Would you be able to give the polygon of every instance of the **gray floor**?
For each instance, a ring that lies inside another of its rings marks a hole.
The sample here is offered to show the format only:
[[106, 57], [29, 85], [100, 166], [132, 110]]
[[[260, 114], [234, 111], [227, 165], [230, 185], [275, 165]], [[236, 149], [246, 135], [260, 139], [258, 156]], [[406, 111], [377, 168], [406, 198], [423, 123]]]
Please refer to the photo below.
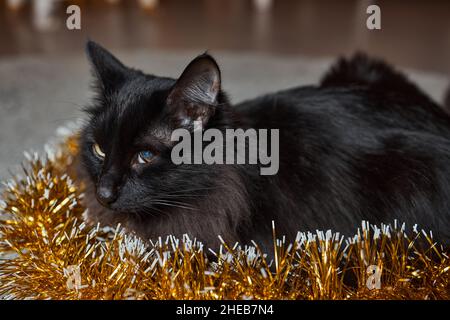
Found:
[[[23, 150], [43, 151], [43, 146], [59, 127], [83, 117], [81, 109], [89, 100], [90, 93], [89, 89], [90, 77], [88, 65], [83, 54], [64, 57], [23, 57], [19, 59], [2, 59], [0, 63], [0, 180], [10, 176], [8, 171], [15, 172], [23, 159]], [[316, 83], [333, 59], [312, 59], [296, 56], [274, 56], [224, 52], [213, 52], [222, 68], [224, 87], [235, 102], [270, 91], [300, 85]], [[138, 67], [149, 73], [176, 77], [183, 69], [190, 59], [196, 56], [199, 52], [158, 52], [147, 50], [118, 52], [117, 56], [128, 65]], [[437, 101], [441, 101], [443, 93], [449, 82], [447, 77], [437, 74], [427, 74], [406, 70], [408, 74]]]

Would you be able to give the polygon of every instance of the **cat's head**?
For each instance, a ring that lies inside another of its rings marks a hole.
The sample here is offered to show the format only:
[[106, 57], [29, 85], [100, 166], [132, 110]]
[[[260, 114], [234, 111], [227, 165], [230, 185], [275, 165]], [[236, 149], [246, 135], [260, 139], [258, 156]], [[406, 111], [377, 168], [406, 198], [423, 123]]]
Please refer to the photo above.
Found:
[[223, 111], [228, 105], [221, 91], [221, 79], [219, 67], [213, 58], [207, 54], [200, 55], [190, 62], [177, 80], [149, 75], [127, 67], [111, 54], [94, 42], [88, 42], [87, 53], [92, 65], [97, 91], [97, 96], [93, 105], [86, 110], [90, 116], [83, 130], [81, 140], [81, 155], [82, 163], [90, 178], [97, 200], [106, 208], [122, 212], [156, 212], [159, 206], [184, 207], [194, 197], [211, 188], [216, 169], [205, 165], [175, 165], [171, 160], [171, 150], [174, 144], [170, 138], [173, 130], [182, 127], [193, 131], [193, 121], [201, 121], [204, 127], [225, 125], [226, 121]]

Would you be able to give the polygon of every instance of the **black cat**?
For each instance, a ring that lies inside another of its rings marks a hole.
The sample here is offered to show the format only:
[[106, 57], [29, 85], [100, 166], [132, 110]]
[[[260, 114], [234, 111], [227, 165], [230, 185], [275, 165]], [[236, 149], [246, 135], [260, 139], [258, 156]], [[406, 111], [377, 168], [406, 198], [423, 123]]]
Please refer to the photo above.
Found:
[[[180, 237], [185, 233], [202, 240], [208, 247], [217, 248], [219, 234], [228, 242], [248, 243], [253, 239], [267, 251], [272, 245], [271, 220], [275, 221], [278, 235], [286, 235], [291, 241], [298, 231], [333, 230], [352, 236], [363, 219], [375, 223], [390, 223], [394, 220], [432, 230], [436, 239], [445, 244], [450, 243], [450, 118], [443, 110], [402, 75], [384, 63], [358, 55], [349, 60], [340, 60], [323, 79], [320, 85], [296, 88], [267, 95], [232, 106], [221, 89], [220, 70], [214, 59], [207, 54], [195, 58], [177, 80], [145, 74], [125, 66], [99, 45], [89, 41], [87, 50], [97, 81], [98, 96], [88, 111], [90, 117], [81, 135], [81, 157], [87, 185], [86, 197], [89, 210], [88, 219], [112, 225], [119, 223], [146, 239], [171, 234]], [[174, 143], [170, 138], [172, 130], [183, 126], [187, 128], [194, 119], [202, 121], [203, 129], [250, 128], [279, 129], [279, 172], [275, 175], [260, 175], [260, 165], [174, 165], [170, 156]]]

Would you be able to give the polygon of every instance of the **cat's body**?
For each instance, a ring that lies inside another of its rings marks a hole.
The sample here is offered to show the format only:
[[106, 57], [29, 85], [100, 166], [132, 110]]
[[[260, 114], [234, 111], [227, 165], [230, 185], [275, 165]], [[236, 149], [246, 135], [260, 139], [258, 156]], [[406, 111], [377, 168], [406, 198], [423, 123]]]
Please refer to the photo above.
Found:
[[[307, 87], [281, 92], [235, 106], [247, 116], [258, 114], [250, 123], [251, 127], [280, 128], [280, 168], [277, 176], [260, 178], [262, 199], [256, 202], [262, 204], [256, 210], [262, 225], [270, 226], [270, 219], [274, 219], [281, 234], [298, 229], [311, 231], [329, 229], [352, 235], [363, 219], [376, 224], [392, 222], [394, 219], [434, 230], [434, 234], [443, 237], [448, 244], [450, 237], [450, 202], [447, 197], [450, 193], [450, 138], [450, 124], [444, 114], [441, 119], [432, 117], [430, 111], [401, 100], [377, 97], [374, 93], [365, 89]], [[268, 195], [273, 199], [284, 199], [279, 201], [268, 201]], [[281, 212], [279, 216], [274, 217], [273, 212]], [[400, 121], [409, 117], [410, 121]], [[387, 103], [391, 110], [385, 108]]]
[[[333, 230], [351, 236], [364, 219], [374, 223], [390, 223], [394, 220], [432, 230], [437, 240], [445, 244], [450, 243], [450, 117], [417, 88], [384, 64], [358, 56], [349, 61], [343, 60], [324, 78], [320, 86], [296, 88], [264, 96], [231, 107], [220, 89], [220, 72], [209, 56], [199, 57], [190, 64], [178, 81], [144, 75], [138, 71], [121, 70], [123, 66], [95, 44], [89, 44], [88, 50], [99, 77], [103, 82], [100, 103], [91, 108], [91, 122], [85, 127], [82, 142], [82, 157], [88, 177], [87, 203], [90, 210], [89, 219], [112, 225], [119, 223], [146, 239], [171, 234], [179, 237], [186, 233], [213, 248], [217, 247], [219, 234], [229, 243], [237, 241], [246, 244], [255, 239], [267, 252], [272, 245], [271, 220], [275, 222], [278, 235], [286, 235], [291, 241], [298, 231]], [[202, 119], [205, 128], [279, 129], [279, 172], [272, 176], [261, 176], [258, 165], [175, 165], [170, 163], [168, 133], [180, 124], [180, 110], [188, 110], [181, 118]], [[139, 148], [127, 149], [143, 139], [160, 140], [149, 144], [161, 144], [149, 164], [127, 166]], [[104, 151], [103, 163], [93, 158], [92, 147], [94, 143], [102, 144]], [[109, 77], [101, 78], [106, 69]], [[99, 188], [107, 192], [99, 195]], [[204, 90], [204, 94], [191, 90]], [[111, 189], [115, 193], [111, 202]]]

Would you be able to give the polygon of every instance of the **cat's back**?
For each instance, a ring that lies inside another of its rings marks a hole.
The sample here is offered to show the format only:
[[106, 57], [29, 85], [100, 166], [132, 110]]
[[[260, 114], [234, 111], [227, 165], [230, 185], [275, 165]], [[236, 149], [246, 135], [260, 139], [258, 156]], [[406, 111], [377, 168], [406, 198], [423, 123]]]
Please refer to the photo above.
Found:
[[[344, 88], [302, 87], [279, 92], [244, 102], [236, 107], [248, 120], [249, 127], [279, 129], [279, 151], [280, 167], [276, 179], [281, 188], [272, 188], [271, 178], [267, 178], [264, 188], [289, 200], [281, 209], [287, 221], [294, 221], [305, 230], [329, 228], [351, 235], [355, 226], [362, 220], [368, 220], [374, 223], [388, 223], [396, 219], [412, 225], [416, 223], [425, 228], [435, 230], [443, 243], [450, 243], [450, 234], [447, 229], [450, 219], [448, 202], [439, 200], [450, 197], [450, 123], [448, 115], [432, 103], [419, 103], [412, 97], [372, 91], [365, 88]], [[268, 205], [262, 212], [273, 212], [278, 208]]]
[[333, 129], [343, 132], [358, 128], [367, 132], [374, 132], [396, 130], [404, 130], [419, 133], [434, 134], [446, 138], [450, 138], [450, 117], [443, 109], [431, 101], [427, 103], [420, 99], [416, 99], [412, 96], [390, 92], [381, 92], [362, 87], [335, 87], [305, 86], [285, 90], [261, 96], [254, 99], [245, 101], [235, 106], [236, 110], [242, 114], [247, 121], [248, 127], [259, 128], [273, 128], [298, 130], [302, 131], [314, 129]]

